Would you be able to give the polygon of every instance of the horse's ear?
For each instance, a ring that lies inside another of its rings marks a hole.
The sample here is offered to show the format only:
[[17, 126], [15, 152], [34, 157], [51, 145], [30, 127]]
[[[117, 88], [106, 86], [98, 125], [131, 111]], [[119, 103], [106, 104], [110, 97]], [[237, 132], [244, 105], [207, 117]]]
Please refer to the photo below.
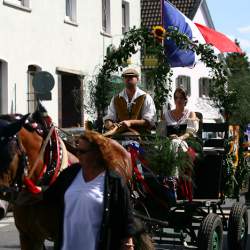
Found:
[[39, 123], [43, 123], [43, 118], [48, 116], [47, 110], [45, 108], [41, 103], [40, 100], [37, 105], [36, 110], [33, 112], [32, 117], [33, 120]]
[[4, 126], [3, 132], [3, 136], [5, 137], [9, 137], [14, 135], [17, 134], [17, 133], [22, 127], [25, 123], [27, 119], [30, 114], [25, 114], [27, 115], [22, 116], [22, 118], [11, 123], [5, 127]]

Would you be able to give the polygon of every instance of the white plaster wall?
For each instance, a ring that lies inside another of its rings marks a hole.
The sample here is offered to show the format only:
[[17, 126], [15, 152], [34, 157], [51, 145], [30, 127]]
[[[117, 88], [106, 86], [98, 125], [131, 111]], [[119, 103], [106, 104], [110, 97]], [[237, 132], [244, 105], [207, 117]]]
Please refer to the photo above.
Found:
[[208, 21], [209, 20], [206, 20], [204, 11], [202, 7], [203, 6], [200, 6], [197, 11], [193, 20], [193, 22], [196, 22], [206, 26], [209, 26]]
[[[100, 34], [102, 25], [101, 13], [102, 9], [100, 0], [77, 0], [77, 26], [64, 23], [65, 13], [65, 1], [58, 1], [44, 0], [42, 1], [30, 1], [31, 12], [27, 12], [4, 5], [2, 0], [0, 4], [0, 28], [1, 32], [0, 47], [0, 60], [5, 60], [8, 64], [8, 104], [5, 113], [10, 112], [11, 103], [14, 98], [14, 89], [15, 83], [17, 90], [17, 112], [23, 113], [27, 112], [27, 69], [29, 64], [34, 64], [51, 73], [55, 79], [55, 86], [52, 92], [52, 101], [43, 102], [51, 115], [54, 121], [58, 121], [58, 77], [55, 71], [57, 67], [61, 67], [76, 70], [80, 70], [86, 73], [86, 79], [94, 73], [97, 65], [102, 63], [106, 48], [111, 42], [118, 44], [121, 37], [122, 30], [121, 7], [122, 0], [111, 0], [111, 34], [115, 37], [109, 38]], [[130, 26], [140, 26], [140, 0], [128, 0], [130, 3]]]

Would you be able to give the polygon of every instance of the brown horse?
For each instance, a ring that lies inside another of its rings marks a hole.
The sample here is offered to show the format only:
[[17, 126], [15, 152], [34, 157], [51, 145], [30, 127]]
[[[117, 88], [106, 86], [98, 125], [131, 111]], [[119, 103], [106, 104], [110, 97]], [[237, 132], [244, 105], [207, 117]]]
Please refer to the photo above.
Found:
[[[16, 227], [19, 229], [20, 237], [21, 249], [39, 250], [43, 248], [44, 239], [53, 239], [57, 231], [57, 226], [56, 215], [57, 211], [49, 204], [44, 204], [39, 201], [41, 194], [33, 194], [25, 188], [23, 182], [24, 176], [28, 176], [29, 183], [33, 183], [35, 186], [30, 186], [37, 190], [36, 182], [40, 179], [45, 164], [44, 155], [40, 152], [45, 139], [39, 134], [37, 129], [33, 129], [30, 125], [25, 123], [27, 117], [23, 116], [18, 121], [15, 116], [4, 115], [0, 117], [0, 197], [4, 199], [15, 203], [13, 208]], [[59, 138], [60, 147], [60, 151], [62, 155], [60, 162], [61, 168], [66, 166], [65, 165], [69, 158], [71, 163], [78, 162], [77, 158], [67, 151], [62, 141]]]
[[[0, 116], [0, 198], [14, 202], [14, 216], [16, 226], [19, 231], [21, 248], [23, 250], [39, 250], [44, 249], [44, 240], [49, 239], [53, 241], [58, 231], [57, 211], [55, 207], [50, 204], [46, 204], [40, 200], [42, 193], [38, 194], [36, 188], [33, 195], [28, 184], [30, 183], [23, 180], [28, 176], [31, 183], [36, 184], [40, 177], [45, 165], [44, 157], [41, 157], [41, 150], [46, 140], [41, 134], [38, 129], [32, 129], [32, 124], [27, 122], [27, 117], [23, 116], [18, 121], [15, 117], [8, 115]], [[111, 146], [110, 150], [116, 151], [118, 165], [116, 170], [127, 180], [131, 179], [132, 171], [130, 160], [130, 156], [125, 149], [116, 142], [107, 138], [111, 142]], [[73, 155], [66, 151], [65, 146], [61, 144], [61, 151], [68, 153], [63, 158], [70, 157], [71, 164], [77, 160]], [[151, 245], [147, 248], [146, 245], [143, 249], [151, 249]], [[62, 162], [68, 161], [63, 159]], [[63, 142], [59, 139], [60, 143]]]

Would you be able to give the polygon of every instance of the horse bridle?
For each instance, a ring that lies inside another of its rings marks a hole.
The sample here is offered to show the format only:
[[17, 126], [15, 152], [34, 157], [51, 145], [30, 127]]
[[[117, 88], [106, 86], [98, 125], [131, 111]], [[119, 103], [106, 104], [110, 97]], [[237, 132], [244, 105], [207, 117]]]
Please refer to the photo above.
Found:
[[23, 187], [23, 183], [22, 179], [24, 174], [26, 174], [28, 167], [29, 163], [28, 162], [28, 158], [23, 148], [19, 137], [18, 134], [17, 134], [10, 137], [4, 139], [6, 143], [7, 144], [15, 140], [16, 146], [16, 150], [19, 158], [17, 170], [15, 177], [13, 181], [10, 185], [9, 187], [0, 187], [0, 193], [1, 199], [8, 200], [6, 201], [14, 202], [16, 199], [18, 194], [21, 190]]

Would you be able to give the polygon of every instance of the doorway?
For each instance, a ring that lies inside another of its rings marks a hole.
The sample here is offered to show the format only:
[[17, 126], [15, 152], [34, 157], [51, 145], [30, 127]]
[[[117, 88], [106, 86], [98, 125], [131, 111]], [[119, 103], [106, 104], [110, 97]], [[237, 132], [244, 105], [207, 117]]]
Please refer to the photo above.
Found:
[[[0, 114], [7, 113], [8, 113], [8, 65], [6, 61], [0, 60]], [[17, 101], [15, 100], [14, 100], [15, 102]]]
[[60, 115], [60, 126], [64, 128], [76, 127], [80, 127], [83, 126], [83, 89], [81, 76], [75, 74], [65, 73], [61, 72], [61, 89], [60, 93], [61, 101]]

